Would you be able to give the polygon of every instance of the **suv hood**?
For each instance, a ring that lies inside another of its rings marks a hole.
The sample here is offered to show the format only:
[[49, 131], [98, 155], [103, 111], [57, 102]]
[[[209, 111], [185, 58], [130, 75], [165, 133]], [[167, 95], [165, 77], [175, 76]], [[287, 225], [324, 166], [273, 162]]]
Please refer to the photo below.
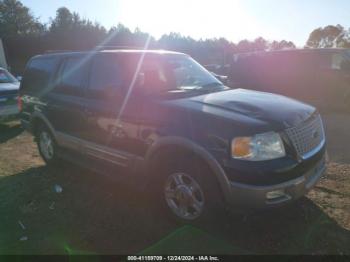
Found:
[[[272, 123], [274, 129], [285, 129], [297, 125], [311, 116], [315, 112], [315, 108], [298, 101], [279, 95], [242, 89], [231, 90], [197, 96], [189, 99], [192, 101], [206, 107], [205, 112], [220, 114], [216, 109], [221, 109], [222, 113], [229, 111], [232, 116], [239, 121], [241, 117], [246, 123], [247, 118], [265, 122], [265, 124], [271, 125]], [[212, 108], [214, 110], [210, 112]]]

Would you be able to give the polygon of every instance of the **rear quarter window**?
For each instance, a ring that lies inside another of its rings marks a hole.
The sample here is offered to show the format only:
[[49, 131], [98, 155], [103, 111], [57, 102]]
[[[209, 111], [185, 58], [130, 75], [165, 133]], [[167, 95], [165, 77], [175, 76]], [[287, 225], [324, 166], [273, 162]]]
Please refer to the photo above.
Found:
[[31, 93], [41, 90], [49, 88], [49, 84], [57, 65], [58, 59], [53, 57], [51, 58], [35, 58], [30, 60], [25, 71], [21, 85], [21, 91], [25, 91]]

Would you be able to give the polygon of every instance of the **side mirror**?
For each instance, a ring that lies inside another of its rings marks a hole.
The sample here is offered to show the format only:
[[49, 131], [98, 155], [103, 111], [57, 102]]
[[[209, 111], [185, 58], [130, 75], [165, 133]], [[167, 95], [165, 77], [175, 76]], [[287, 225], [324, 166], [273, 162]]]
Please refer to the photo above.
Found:
[[22, 76], [17, 76], [16, 78], [20, 83], [22, 80]]
[[226, 85], [228, 82], [228, 76], [220, 75], [217, 74], [213, 72], [210, 73], [221, 82]]

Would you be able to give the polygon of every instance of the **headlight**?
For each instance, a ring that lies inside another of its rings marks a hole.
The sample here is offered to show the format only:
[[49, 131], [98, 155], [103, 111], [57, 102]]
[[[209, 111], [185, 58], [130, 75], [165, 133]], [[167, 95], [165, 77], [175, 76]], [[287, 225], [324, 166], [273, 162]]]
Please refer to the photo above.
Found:
[[234, 138], [231, 144], [231, 153], [233, 158], [238, 159], [254, 161], [258, 161], [269, 160], [283, 157], [286, 155], [284, 145], [282, 140], [279, 134], [274, 132], [267, 132], [269, 133], [258, 134], [254, 136], [250, 137], [238, 137]]

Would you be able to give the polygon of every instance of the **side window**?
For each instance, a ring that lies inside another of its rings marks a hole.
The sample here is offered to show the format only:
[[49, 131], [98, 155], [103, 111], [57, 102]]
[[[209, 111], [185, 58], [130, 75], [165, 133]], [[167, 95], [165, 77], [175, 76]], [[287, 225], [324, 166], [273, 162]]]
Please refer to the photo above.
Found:
[[61, 66], [57, 80], [57, 84], [55, 88], [56, 92], [65, 94], [70, 95], [74, 95], [78, 96], [82, 94], [83, 85], [86, 78], [87, 68], [87, 64], [88, 64], [87, 60], [81, 57], [71, 57], [64, 60]]
[[120, 63], [118, 63], [118, 57], [114, 56], [101, 55], [94, 58], [91, 68], [90, 75], [90, 79], [88, 92], [88, 96], [92, 98], [101, 99], [110, 98], [116, 96], [121, 89], [123, 85], [123, 80]]
[[332, 57], [332, 69], [339, 70], [343, 70], [349, 72], [350, 66], [350, 57], [345, 54], [334, 54]]
[[341, 70], [342, 68], [342, 64], [343, 64], [345, 59], [344, 58], [341, 54], [334, 54], [332, 55], [331, 68], [334, 70]]
[[57, 62], [57, 58], [35, 58], [30, 61], [26, 69], [21, 85], [22, 90], [27, 90], [25, 91], [33, 92], [47, 89], [51, 78], [56, 68]]

